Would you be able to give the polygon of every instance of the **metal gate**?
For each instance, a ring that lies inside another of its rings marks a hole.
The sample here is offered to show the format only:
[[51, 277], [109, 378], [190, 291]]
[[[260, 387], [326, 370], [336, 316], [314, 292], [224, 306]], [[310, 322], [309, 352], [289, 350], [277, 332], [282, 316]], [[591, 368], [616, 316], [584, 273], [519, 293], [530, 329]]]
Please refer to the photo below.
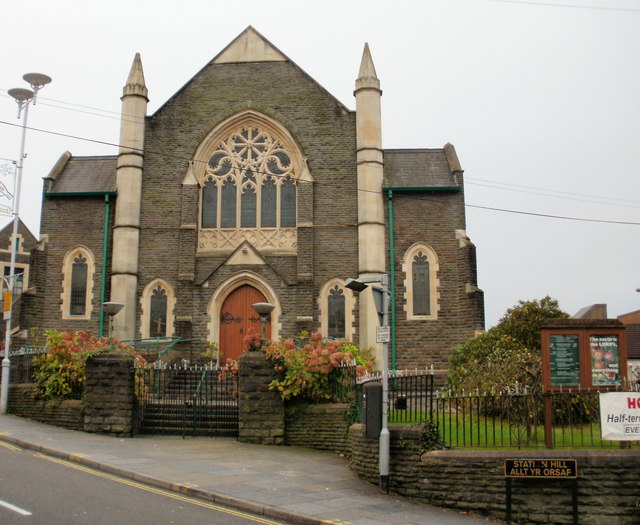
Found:
[[237, 375], [233, 373], [225, 373], [219, 368], [211, 366], [168, 366], [161, 362], [155, 362], [152, 366], [135, 368], [135, 390], [134, 433], [189, 436], [238, 437]]

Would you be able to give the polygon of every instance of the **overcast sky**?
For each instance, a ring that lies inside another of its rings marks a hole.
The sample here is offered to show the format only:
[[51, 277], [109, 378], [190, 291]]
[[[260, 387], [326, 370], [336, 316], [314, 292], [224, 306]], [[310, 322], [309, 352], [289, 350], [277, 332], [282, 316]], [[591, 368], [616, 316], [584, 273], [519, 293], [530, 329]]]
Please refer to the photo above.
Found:
[[[3, 4], [3, 24], [0, 33], [0, 158], [17, 158], [21, 139], [16, 104], [6, 93], [12, 87], [27, 87], [20, 77], [33, 70], [53, 76], [53, 83], [43, 89], [29, 116], [28, 132], [20, 217], [38, 235], [42, 181], [64, 150], [76, 155], [116, 154], [118, 141], [120, 96], [135, 53], [140, 51], [150, 97], [150, 115], [250, 24], [344, 104], [355, 110], [353, 92], [364, 41], [369, 43], [383, 91], [383, 147], [388, 148], [434, 148], [450, 142], [455, 146], [466, 176], [467, 231], [477, 248], [480, 287], [485, 291], [487, 328], [519, 300], [553, 296], [570, 315], [592, 303], [607, 303], [610, 318], [640, 308], [640, 197], [640, 0], [473, 0], [259, 1], [227, 2], [184, 0], [180, 2], [121, 0], [34, 0], [27, 6], [16, 1]], [[611, 222], [577, 221], [546, 216], [558, 216]]]

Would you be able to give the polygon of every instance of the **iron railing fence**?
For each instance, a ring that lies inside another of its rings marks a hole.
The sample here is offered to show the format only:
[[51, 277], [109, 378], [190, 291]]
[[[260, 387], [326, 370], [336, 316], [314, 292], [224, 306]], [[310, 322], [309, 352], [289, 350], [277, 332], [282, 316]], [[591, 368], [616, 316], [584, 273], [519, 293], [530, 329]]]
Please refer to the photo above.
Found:
[[[452, 448], [620, 448], [620, 442], [601, 439], [599, 393], [595, 391], [575, 389], [550, 393], [532, 393], [517, 388], [503, 393], [465, 394], [437, 393], [434, 399], [434, 409], [429, 418], [434, 422], [445, 445]], [[629, 383], [619, 387], [619, 391], [640, 391], [639, 383]], [[545, 426], [545, 404], [550, 408], [550, 425]], [[634, 447], [640, 447], [640, 443], [635, 442]]]
[[[186, 339], [178, 337], [157, 337], [152, 338], [125, 340], [120, 342], [131, 347], [148, 362], [157, 362], [167, 363], [170, 351], [175, 350], [188, 357], [199, 356], [195, 360], [191, 359], [180, 360], [182, 365], [195, 364], [200, 362], [199, 355], [210, 350], [210, 343], [202, 339]], [[216, 366], [220, 365], [221, 358], [219, 352], [211, 359], [215, 362]]]
[[[34, 383], [33, 375], [35, 371], [33, 365], [33, 359], [47, 352], [48, 348], [44, 346], [31, 346], [29, 347], [21, 347], [10, 352], [11, 361], [10, 372], [10, 384]], [[0, 352], [0, 359], [4, 358], [4, 350]]]
[[209, 365], [202, 366], [198, 365], [184, 366], [180, 364], [166, 365], [162, 362], [155, 362], [147, 367], [135, 367], [135, 380], [134, 433], [158, 434], [163, 435], [237, 437], [238, 427], [237, 388], [237, 374], [224, 372], [220, 368]]
[[[431, 367], [426, 369], [403, 370], [389, 371], [388, 410], [390, 424], [417, 424], [429, 419], [434, 409], [433, 403], [434, 395], [434, 369]], [[358, 379], [357, 410], [359, 420], [363, 421], [363, 411], [364, 385], [368, 383], [382, 381], [382, 372], [377, 372]]]
[[332, 401], [342, 403], [352, 403], [356, 400], [357, 386], [357, 367], [355, 361], [351, 363], [343, 363], [331, 371], [328, 378], [328, 391]]

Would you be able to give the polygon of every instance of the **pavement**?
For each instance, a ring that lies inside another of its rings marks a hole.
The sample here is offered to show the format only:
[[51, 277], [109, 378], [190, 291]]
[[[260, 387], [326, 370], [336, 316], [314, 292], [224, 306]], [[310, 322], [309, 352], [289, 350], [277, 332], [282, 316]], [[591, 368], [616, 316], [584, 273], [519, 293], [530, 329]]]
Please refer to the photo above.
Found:
[[22, 448], [78, 463], [91, 468], [157, 487], [270, 518], [298, 525], [338, 524], [343, 525], [410, 525], [427, 524], [448, 525], [490, 523], [496, 522], [430, 506], [395, 495], [383, 495], [377, 487], [359, 478], [351, 472], [344, 458], [336, 454], [297, 447], [252, 445], [225, 438], [189, 438], [154, 436], [123, 438], [73, 431], [47, 425], [10, 415], [0, 415], [0, 440]]

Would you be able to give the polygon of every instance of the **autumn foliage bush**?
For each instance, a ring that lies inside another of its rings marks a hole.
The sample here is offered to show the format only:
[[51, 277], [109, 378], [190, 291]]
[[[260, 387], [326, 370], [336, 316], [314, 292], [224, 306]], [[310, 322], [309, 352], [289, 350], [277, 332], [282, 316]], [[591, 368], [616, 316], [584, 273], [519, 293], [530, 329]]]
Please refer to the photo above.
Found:
[[336, 401], [336, 390], [331, 383], [333, 377], [340, 367], [348, 365], [354, 366], [356, 375], [361, 376], [374, 369], [374, 360], [370, 352], [359, 348], [347, 342], [333, 341], [325, 341], [319, 332], [308, 336], [303, 333], [303, 341], [298, 343], [292, 339], [267, 344], [264, 349], [266, 359], [272, 363], [276, 378], [270, 383], [270, 388], [278, 391], [283, 400], [297, 399], [317, 402]]
[[47, 339], [46, 344], [48, 351], [33, 360], [34, 378], [37, 385], [37, 396], [48, 400], [81, 399], [83, 394], [86, 376], [86, 361], [91, 357], [99, 354], [108, 350], [119, 350], [132, 354], [138, 363], [145, 360], [132, 349], [114, 339], [111, 343], [106, 337], [98, 338], [90, 331], [67, 332], [61, 333], [56, 330], [51, 330], [46, 333]]

